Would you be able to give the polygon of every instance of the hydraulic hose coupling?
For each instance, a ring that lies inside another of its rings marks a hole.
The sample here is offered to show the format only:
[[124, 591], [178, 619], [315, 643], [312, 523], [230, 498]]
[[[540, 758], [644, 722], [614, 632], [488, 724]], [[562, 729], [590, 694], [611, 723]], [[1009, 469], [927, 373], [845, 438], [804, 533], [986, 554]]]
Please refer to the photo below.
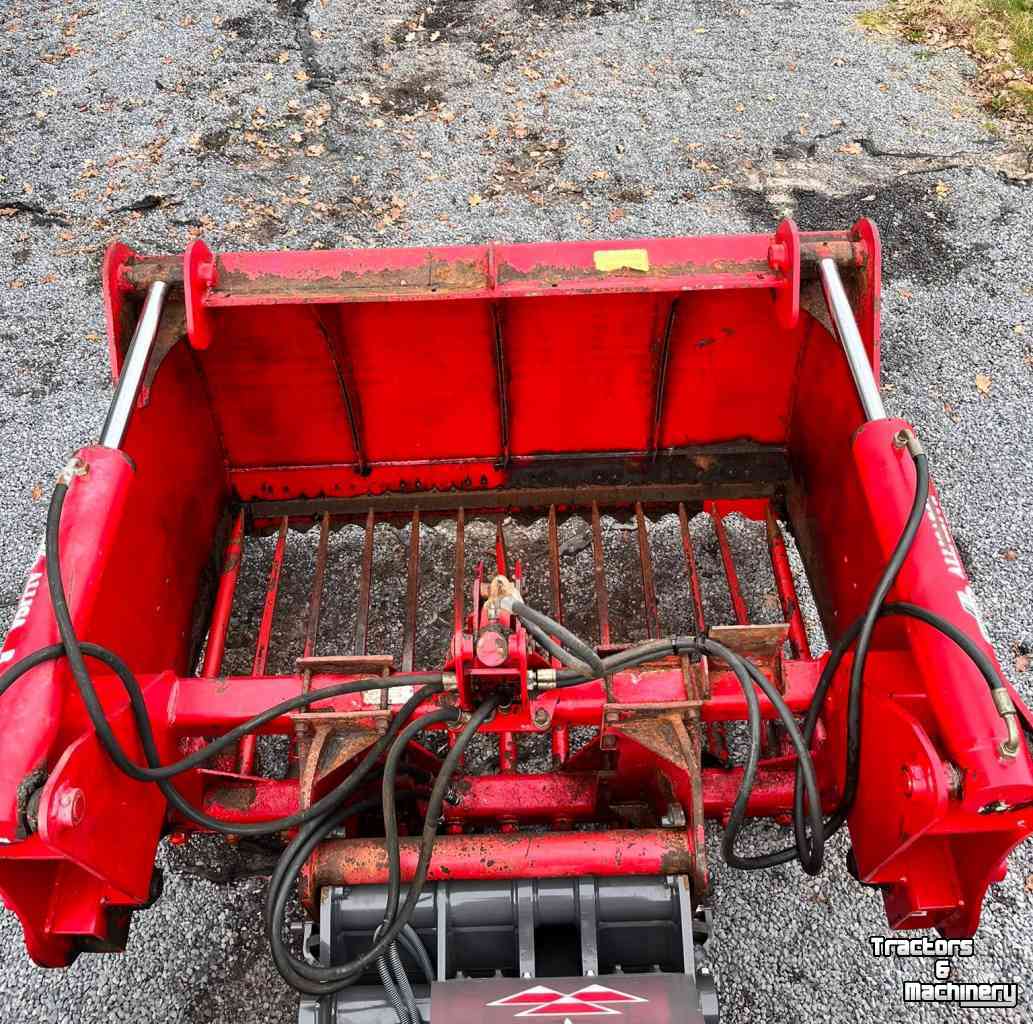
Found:
[[1003, 758], [1012, 759], [1016, 757], [1020, 748], [1020, 730], [1017, 710], [1009, 692], [1004, 686], [993, 688], [992, 694], [994, 702], [999, 714], [1007, 727], [1008, 739], [999, 745], [999, 753]]
[[86, 463], [77, 456], [72, 456], [62, 469], [57, 478], [57, 483], [70, 486], [75, 477], [84, 477], [88, 471], [88, 467]]
[[902, 428], [894, 437], [894, 444], [899, 448], [907, 448], [912, 457], [916, 457], [925, 454], [924, 449], [921, 443], [910, 428]]
[[512, 612], [513, 601], [522, 602], [520, 591], [516, 584], [503, 575], [497, 575], [491, 581], [485, 608], [489, 621], [497, 620], [499, 611]]

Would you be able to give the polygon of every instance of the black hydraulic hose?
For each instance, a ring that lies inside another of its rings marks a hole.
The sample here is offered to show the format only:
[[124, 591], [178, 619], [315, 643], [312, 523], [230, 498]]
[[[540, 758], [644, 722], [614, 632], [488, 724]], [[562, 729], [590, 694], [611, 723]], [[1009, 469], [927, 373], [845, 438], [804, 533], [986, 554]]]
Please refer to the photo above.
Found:
[[[807, 873], [813, 875], [820, 873], [824, 855], [825, 829], [819, 787], [808, 740], [804, 737], [795, 718], [775, 686], [749, 659], [739, 657], [713, 640], [702, 640], [703, 651], [715, 652], [734, 668], [730, 654], [738, 661], [755, 684], [768, 698], [775, 709], [797, 756], [796, 771], [807, 797], [806, 813], [794, 803], [794, 819], [795, 849], [802, 868]], [[765, 855], [745, 857], [734, 854], [734, 844], [744, 821], [752, 783], [747, 788], [744, 777], [722, 838], [722, 855], [729, 866], [754, 871], [764, 866]], [[760, 727], [754, 732], [751, 728], [751, 743], [760, 759]], [[811, 829], [808, 838], [806, 825]]]
[[[455, 721], [461, 713], [456, 708], [443, 708], [429, 713], [411, 722], [398, 732], [385, 761], [383, 776], [381, 801], [383, 806], [385, 837], [390, 865], [399, 858], [398, 829], [395, 802], [396, 795], [395, 788], [397, 767], [410, 742], [416, 734], [432, 726], [448, 721]], [[294, 961], [294, 973], [315, 982], [324, 980], [326, 968], [313, 966], [303, 961]], [[398, 890], [389, 888], [384, 923], [378, 931], [379, 937], [396, 917], [399, 897]], [[282, 893], [278, 894], [273, 913], [278, 916]]]
[[559, 689], [581, 685], [607, 675], [611, 675], [670, 654], [690, 654], [696, 652], [698, 644], [705, 637], [689, 636], [678, 636], [670, 638], [648, 641], [610, 655], [602, 659], [602, 672], [597, 674], [591, 671], [567, 669], [557, 671], [555, 687]]
[[504, 600], [504, 607], [510, 606], [512, 613], [524, 623], [532, 623], [544, 632], [554, 637], [596, 674], [602, 676], [605, 672], [603, 661], [593, 648], [560, 623], [548, 616], [516, 599]]
[[396, 940], [390, 946], [386, 955], [389, 969], [393, 972], [402, 1001], [407, 1012], [410, 1024], [423, 1024], [422, 1017], [419, 1010], [414, 992], [403, 965]]
[[[408, 1004], [402, 995], [393, 972], [393, 966], [389, 959], [390, 953], [397, 950], [393, 942], [387, 952], [376, 961], [376, 968], [387, 999], [395, 1013], [399, 1024], [418, 1024], [411, 1018]], [[373, 934], [375, 938], [379, 936], [379, 930]]]
[[[879, 619], [890, 617], [907, 617], [926, 624], [952, 641], [976, 666], [991, 692], [1005, 687], [991, 659], [966, 633], [948, 620], [925, 608], [908, 602], [895, 602], [883, 606], [879, 612]], [[812, 703], [804, 723], [804, 736], [808, 743], [812, 742], [818, 719], [842, 659], [858, 637], [863, 627], [864, 619], [859, 617], [843, 634], [831, 652], [816, 687]], [[826, 825], [826, 830], [830, 835], [841, 828], [847, 817], [843, 814], [833, 816]], [[800, 801], [802, 797], [797, 784], [796, 800]]]
[[[388, 849], [389, 877], [400, 876], [400, 855], [398, 826], [395, 802], [396, 778], [399, 763], [409, 743], [419, 731], [428, 725], [455, 719], [456, 713], [449, 708], [438, 712], [429, 714], [412, 723], [400, 732], [385, 761], [382, 779], [382, 792], [384, 831]], [[385, 908], [385, 923], [393, 922], [397, 914], [400, 897], [400, 887], [389, 886]]]
[[432, 986], [436, 979], [433, 965], [425, 947], [411, 923], [406, 922], [399, 936], [399, 941], [413, 958], [420, 968], [428, 986]]
[[568, 651], [540, 627], [529, 619], [520, 621], [539, 645], [551, 655], [579, 676], [592, 676], [590, 667]]
[[[273, 834], [305, 823], [320, 817], [347, 797], [361, 782], [406, 720], [400, 713], [392, 722], [387, 733], [377, 741], [357, 768], [344, 781], [307, 809], [276, 820], [258, 823], [223, 821], [193, 805], [177, 791], [169, 780], [158, 778], [153, 780], [171, 806], [184, 816], [211, 830], [225, 834], [256, 836]], [[117, 655], [103, 647], [89, 643], [80, 643], [80, 652], [105, 664], [116, 674], [128, 694], [140, 732], [140, 741], [149, 764], [158, 765], [159, 757], [143, 698], [137, 682], [128, 667]], [[52, 645], [28, 656], [9, 672], [20, 674], [39, 663], [61, 657], [64, 649], [59, 645]], [[413, 709], [421, 702], [441, 691], [441, 685], [434, 684], [422, 688], [413, 703]], [[0, 681], [0, 687], [7, 681], [6, 674]], [[316, 699], [326, 691], [315, 691]], [[122, 767], [113, 755], [116, 766]]]
[[[171, 778], [190, 770], [202, 767], [209, 758], [235, 744], [245, 736], [278, 717], [324, 699], [403, 685], [438, 683], [443, 679], [440, 673], [427, 673], [364, 678], [311, 691], [286, 699], [239, 725], [173, 764], [154, 767], [143, 767], [130, 760], [112, 733], [112, 748], [101, 738], [116, 764], [129, 776], [139, 781], [157, 781]], [[0, 676], [0, 696], [24, 674], [43, 663], [59, 659], [67, 653], [64, 642], [41, 648], [23, 658]], [[102, 662], [114, 671], [125, 684], [125, 675], [132, 675], [131, 671], [117, 655], [100, 645], [77, 640], [77, 645], [83, 655]], [[124, 687], [131, 698], [133, 692], [142, 692], [137, 685]], [[145, 701], [142, 707], [149, 724]], [[133, 712], [139, 708], [134, 702]], [[91, 677], [90, 689], [94, 693]]]
[[910, 551], [924, 516], [929, 492], [929, 478], [928, 459], [923, 451], [910, 449], [916, 470], [916, 485], [912, 508], [896, 546], [877, 584], [863, 618], [851, 671], [848, 699], [846, 747], [846, 773], [843, 793], [839, 808], [833, 813], [834, 830], [844, 821], [855, 800], [859, 779], [861, 741], [863, 676], [872, 634], [882, 606]]
[[[421, 692], [424, 698], [442, 690], [440, 674], [377, 677], [312, 691], [284, 701], [249, 720], [173, 765], [161, 766], [145, 699], [136, 678], [121, 658], [100, 645], [80, 643], [74, 629], [60, 572], [60, 519], [69, 484], [59, 480], [53, 492], [48, 513], [46, 533], [47, 576], [52, 606], [62, 642], [29, 654], [0, 677], [0, 696], [29, 669], [66, 655], [96, 735], [117, 767], [133, 779], [156, 782], [169, 804], [186, 817], [216, 832], [245, 835], [267, 835], [315, 820], [348, 796], [390, 742], [392, 730], [374, 745], [358, 771], [309, 808], [274, 821], [255, 823], [223, 821], [190, 804], [169, 782], [170, 777], [200, 766], [211, 756], [280, 715], [328, 697], [394, 686], [401, 682], [429, 684]], [[137, 765], [127, 755], [112, 730], [85, 663], [87, 655], [105, 664], [116, 674], [125, 689], [148, 767]]]
[[[777, 689], [752, 662], [710, 638], [686, 636], [648, 642], [603, 659], [605, 673], [609, 674], [672, 653], [706, 653], [724, 660], [735, 674], [747, 702], [750, 748], [741, 783], [722, 840], [722, 856], [730, 866], [743, 869], [757, 869], [764, 857], [744, 857], [735, 853], [735, 843], [744, 823], [749, 796], [753, 786], [760, 758], [761, 714], [755, 687], [762, 691], [775, 709], [797, 754], [800, 778], [808, 798], [807, 806], [797, 809], [799, 824], [794, 855], [798, 856], [805, 871], [815, 875], [821, 868], [823, 859], [824, 831], [819, 789], [809, 746], [795, 718]], [[578, 685], [589, 680], [585, 676], [557, 680], [557, 687]]]
[[[353, 807], [342, 810], [339, 802], [329, 809], [315, 815], [304, 823], [279, 860], [270, 879], [264, 913], [267, 933], [271, 936], [273, 932], [273, 908], [276, 895], [282, 888], [288, 895], [294, 879], [308, 855], [317, 843], [349, 816], [357, 812]], [[352, 790], [365, 778], [369, 771], [427, 695], [426, 689], [414, 693], [393, 719], [385, 735], [371, 748], [352, 774], [359, 777]], [[297, 864], [297, 868], [292, 871], [291, 864], [292, 854], [298, 847], [306, 844], [316, 833], [319, 837]], [[381, 798], [377, 796], [366, 801], [360, 806], [364, 809], [381, 806]]]
[[[344, 965], [315, 969], [294, 957], [283, 941], [282, 932], [287, 899], [286, 886], [276, 893], [270, 888], [271, 905], [268, 909], [267, 927], [273, 958], [280, 973], [291, 986], [307, 994], [320, 995], [335, 992], [350, 984], [381, 955], [411, 919], [427, 877], [441, 810], [451, 777], [466, 747], [482, 723], [494, 713], [502, 698], [495, 694], [477, 708], [459, 733], [439, 771], [430, 795], [417, 864], [405, 901], [394, 919], [369, 950]], [[320, 841], [334, 827], [332, 823], [315, 830], [304, 844], [297, 844], [286, 871], [295, 874]], [[307, 976], [316, 972], [322, 981], [316, 982]], [[388, 885], [400, 885], [398, 874]]]
[[[235, 744], [246, 735], [279, 716], [322, 699], [405, 684], [419, 685], [441, 681], [441, 673], [385, 677], [373, 677], [305, 693], [282, 701], [172, 765], [146, 768], [137, 765], [127, 757], [112, 730], [93, 686], [71, 618], [60, 570], [60, 546], [59, 529], [63, 505], [68, 489], [67, 484], [60, 482], [55, 486], [48, 514], [46, 532], [47, 577], [52, 606], [64, 649], [93, 725], [110, 756], [127, 775], [140, 781], [159, 781], [200, 766], [211, 756]], [[134, 712], [143, 731], [153, 736], [145, 704], [134, 703]], [[133, 686], [134, 691], [139, 693], [139, 686]], [[142, 708], [142, 716], [137, 713]]]

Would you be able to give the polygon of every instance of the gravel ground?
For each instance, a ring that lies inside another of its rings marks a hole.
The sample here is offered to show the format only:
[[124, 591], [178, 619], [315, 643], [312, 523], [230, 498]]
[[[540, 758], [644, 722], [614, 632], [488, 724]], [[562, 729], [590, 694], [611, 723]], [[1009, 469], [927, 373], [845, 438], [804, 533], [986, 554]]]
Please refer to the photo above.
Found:
[[[156, 1], [76, 3], [8, 1], [0, 35], [0, 364], [0, 465], [0, 628], [7, 623], [42, 528], [49, 482], [68, 452], [96, 436], [110, 394], [98, 269], [105, 245], [117, 237], [143, 252], [177, 251], [199, 233], [216, 249], [515, 241], [770, 230], [786, 210], [806, 228], [846, 226], [862, 212], [876, 218], [886, 242], [884, 374], [888, 407], [918, 424], [1001, 659], [1028, 699], [1033, 675], [1021, 670], [1033, 641], [1033, 478], [1025, 455], [1033, 446], [1033, 196], [1024, 177], [1029, 157], [1001, 140], [965, 91], [974, 68], [957, 53], [933, 54], [863, 35], [853, 20], [864, 4], [698, 0], [446, 0], [423, 8], [414, 0], [385, 0], [374, 7], [332, 0], [196, 2], [187, 17]], [[85, 957], [67, 972], [42, 972], [28, 963], [13, 916], [0, 915], [0, 1012], [5, 1022], [152, 1021], [292, 1020], [297, 1002], [276, 978], [257, 930], [264, 882], [255, 878], [217, 885], [196, 873], [215, 853], [192, 846], [167, 858], [166, 898], [134, 922], [129, 954], [120, 958]], [[1023, 1020], [1026, 1010], [987, 1013], [901, 1007], [901, 978], [931, 978], [931, 965], [872, 960], [865, 939], [884, 930], [879, 898], [849, 882], [839, 843], [822, 878], [806, 880], [795, 867], [749, 876], [722, 871], [714, 845], [716, 933], [709, 949], [728, 1021]], [[1025, 980], [1033, 974], [1028, 932], [1033, 906], [1033, 850], [1026, 848], [987, 900], [976, 958], [956, 967], [955, 978]]]

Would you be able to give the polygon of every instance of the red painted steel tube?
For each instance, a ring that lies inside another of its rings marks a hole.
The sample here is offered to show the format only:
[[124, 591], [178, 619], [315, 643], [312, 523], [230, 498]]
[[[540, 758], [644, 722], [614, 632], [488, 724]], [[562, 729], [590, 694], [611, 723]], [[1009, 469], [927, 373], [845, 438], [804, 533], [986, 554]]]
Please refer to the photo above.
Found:
[[679, 503], [678, 509], [681, 538], [687, 567], [694, 614], [694, 625], [697, 632], [702, 633], [706, 628], [706, 618], [702, 601], [702, 591], [692, 543], [686, 507], [684, 503]]
[[[758, 773], [747, 802], [746, 813], [748, 817], [775, 817], [791, 813], [794, 797], [794, 772], [787, 770], [769, 770], [761, 769]], [[724, 819], [729, 815], [741, 785], [743, 772], [741, 768], [726, 769], [703, 769], [703, 800], [705, 817], [709, 819]], [[835, 796], [827, 786], [822, 786], [822, 803], [827, 809], [831, 809]]]
[[[267, 676], [263, 677], [185, 678], [178, 681], [170, 708], [152, 708], [152, 714], [169, 715], [170, 726], [178, 736], [213, 735], [225, 732], [281, 701], [298, 695], [303, 690], [300, 676]], [[680, 669], [647, 674], [619, 673], [614, 678], [616, 699], [642, 702], [684, 701], [684, 685]], [[553, 725], [598, 725], [605, 699], [601, 682], [592, 682], [567, 691], [554, 692], [546, 698], [553, 706]], [[746, 720], [746, 705], [736, 678], [729, 672], [711, 672], [711, 698], [702, 705], [702, 716], [707, 721]], [[784, 700], [795, 714], [806, 712], [823, 662], [787, 661], [783, 665]], [[481, 732], [538, 731], [517, 709], [512, 715], [501, 714], [481, 728]], [[292, 734], [294, 725], [286, 714], [268, 723], [258, 732], [272, 734]], [[338, 710], [361, 710], [368, 707], [360, 695], [332, 698], [332, 706]], [[313, 691], [355, 680], [355, 675], [324, 675], [313, 679]], [[757, 695], [764, 718], [775, 717], [774, 707], [763, 694]], [[438, 706], [430, 702], [417, 711], [417, 715]]]
[[564, 818], [585, 819], [597, 812], [599, 781], [595, 772], [546, 772], [534, 774], [511, 774], [507, 776], [455, 776], [452, 785], [457, 803], [446, 803], [442, 811], [446, 819], [476, 818], [481, 819], [509, 817], [519, 821]]
[[794, 657], [810, 660], [811, 656], [805, 628], [784, 538], [768, 504], [766, 523], [769, 551], [775, 583], [784, 617], [789, 626], [789, 642]]
[[[463, 879], [480, 880], [566, 877], [588, 875], [640, 875], [688, 873], [692, 867], [692, 847], [684, 829], [664, 830], [616, 830], [605, 832], [575, 832], [468, 836], [447, 834], [436, 839], [428, 876], [430, 881]], [[387, 854], [383, 839], [346, 839], [326, 841], [318, 848], [309, 863], [307, 883], [311, 892], [327, 885], [356, 884], [384, 884], [388, 878]], [[411, 881], [417, 864], [420, 839], [401, 838], [400, 845], [402, 880]]]
[[[530, 775], [492, 776], [457, 776], [453, 786], [459, 802], [444, 804], [443, 815], [447, 822], [498, 820], [504, 818], [523, 823], [566, 820], [587, 821], [599, 815], [599, 776], [592, 772], [553, 772]], [[205, 773], [203, 807], [209, 814], [222, 820], [260, 822], [287, 816], [300, 809], [297, 779], [251, 779], [232, 774]], [[791, 813], [793, 798], [793, 774], [789, 769], [760, 769], [745, 810], [748, 817], [775, 817]], [[702, 774], [704, 815], [709, 819], [723, 819], [729, 814], [741, 784], [742, 769], [706, 768]], [[828, 807], [833, 803], [831, 789], [822, 785], [823, 799]], [[176, 818], [177, 823], [189, 832], [196, 829], [191, 822]]]
[[219, 676], [237, 584], [242, 563], [244, 516], [242, 509], [236, 519], [228, 542], [211, 621], [202, 669], [202, 675], [209, 677]]
[[749, 616], [735, 567], [729, 540], [724, 526], [722, 514], [718, 508], [711, 506], [709, 510], [719, 546], [725, 574], [737, 623], [741, 625], [749, 625]]

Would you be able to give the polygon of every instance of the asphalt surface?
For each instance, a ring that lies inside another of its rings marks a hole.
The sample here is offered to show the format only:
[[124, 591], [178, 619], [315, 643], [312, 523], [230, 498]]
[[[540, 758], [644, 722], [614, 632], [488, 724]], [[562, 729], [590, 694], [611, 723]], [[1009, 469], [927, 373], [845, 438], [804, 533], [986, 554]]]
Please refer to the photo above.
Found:
[[[771, 229], [785, 211], [807, 228], [845, 227], [863, 213], [875, 218], [885, 239], [884, 382], [888, 409], [917, 423], [1002, 663], [1028, 699], [1033, 695], [1033, 672], [1021, 670], [1033, 644], [1033, 476], [1027, 458], [1033, 439], [1033, 204], [1026, 153], [1002, 140], [965, 90], [973, 67], [958, 53], [933, 54], [861, 33], [853, 20], [865, 4], [640, 0], [450, 0], [432, 5], [388, 0], [375, 12], [334, 0], [194, 3], [188, 16], [157, 2], [12, 3], [0, 14], [0, 524], [0, 628], [7, 624], [42, 529], [49, 483], [68, 452], [96, 437], [110, 394], [98, 270], [105, 245], [118, 237], [142, 252], [177, 252], [199, 233], [216, 249], [360, 246], [623, 237]], [[164, 857], [166, 898], [134, 921], [129, 952], [121, 958], [85, 957], [65, 972], [44, 972], [29, 964], [13, 916], [0, 915], [0, 1015], [5, 1022], [292, 1020], [296, 1005], [269, 963], [258, 928], [264, 880], [225, 881], [236, 863], [203, 842]], [[748, 876], [723, 870], [713, 843], [715, 934], [708, 951], [728, 1021], [1028, 1020], [1029, 991], [1014, 1012], [903, 1007], [900, 980], [931, 977], [932, 963], [903, 964], [870, 956], [866, 936], [885, 933], [879, 898], [849, 881], [838, 842], [825, 875], [809, 880], [793, 867]], [[1008, 878], [988, 896], [974, 959], [955, 963], [954, 978], [1027, 981], [1032, 977], [1033, 847], [1015, 853]], [[775, 827], [757, 827], [758, 842], [776, 841]]]

